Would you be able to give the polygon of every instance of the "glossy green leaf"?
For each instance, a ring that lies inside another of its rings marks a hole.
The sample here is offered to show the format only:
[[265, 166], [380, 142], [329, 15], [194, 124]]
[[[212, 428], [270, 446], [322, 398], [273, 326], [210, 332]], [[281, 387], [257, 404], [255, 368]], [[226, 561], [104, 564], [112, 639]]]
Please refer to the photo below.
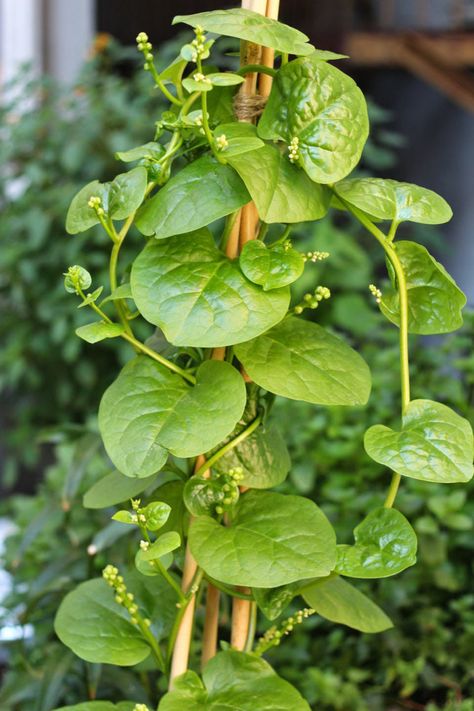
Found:
[[135, 497], [154, 483], [157, 479], [156, 474], [147, 478], [135, 479], [131, 479], [117, 471], [113, 471], [95, 483], [85, 494], [83, 498], [83, 507], [91, 509], [99, 509], [108, 507], [122, 502]]
[[160, 500], [165, 502], [170, 505], [171, 509], [170, 515], [167, 521], [160, 530], [160, 536], [166, 532], [171, 531], [177, 531], [183, 538], [183, 530], [187, 524], [187, 519], [186, 510], [183, 499], [183, 489], [184, 485], [182, 481], [174, 481], [168, 482], [158, 488], [155, 494]]
[[182, 15], [174, 17], [173, 24], [182, 23], [195, 27], [200, 26], [206, 31], [225, 36], [233, 37], [269, 47], [284, 53], [299, 55], [308, 55], [315, 49], [308, 42], [309, 38], [303, 33], [289, 26], [250, 10], [239, 8], [198, 13], [191, 15]]
[[222, 483], [214, 479], [197, 476], [193, 476], [187, 482], [184, 488], [183, 496], [186, 507], [193, 516], [207, 515], [211, 516], [215, 514], [216, 506], [221, 505], [226, 495], [222, 487]]
[[142, 512], [146, 519], [146, 527], [148, 530], [155, 531], [161, 529], [168, 519], [171, 512], [171, 506], [165, 502], [159, 501], [154, 501], [145, 506]]
[[195, 230], [231, 213], [250, 201], [250, 197], [241, 179], [229, 165], [224, 165], [209, 155], [204, 155], [184, 168], [169, 180], [167, 184], [145, 203], [137, 215], [136, 226], [144, 235], [153, 235], [160, 239], [189, 232]]
[[277, 427], [273, 425], [261, 425], [249, 436], [217, 461], [213, 468], [219, 472], [227, 472], [231, 469], [241, 467], [243, 476], [239, 483], [244, 486], [256, 489], [264, 489], [276, 486], [284, 481], [290, 469], [291, 463], [286, 445]]
[[208, 662], [203, 671], [203, 683], [194, 672], [189, 672], [176, 679], [174, 689], [166, 694], [159, 703], [157, 711], [310, 711], [310, 707], [295, 688], [276, 674], [267, 662], [251, 654], [230, 650], [218, 654]]
[[240, 255], [239, 262], [242, 271], [247, 278], [254, 283], [261, 285], [264, 291], [286, 286], [296, 281], [303, 272], [305, 263], [302, 254], [291, 248], [279, 245], [272, 248], [257, 240], [253, 240], [246, 243]]
[[227, 362], [208, 361], [203, 363], [196, 372], [197, 384], [192, 387], [186, 384], [182, 378], [149, 358], [139, 356], [128, 363], [102, 397], [99, 412], [99, 425], [106, 450], [117, 468], [124, 474], [131, 477], [148, 477], [161, 469], [167, 459], [168, 451], [179, 457], [192, 457], [213, 448], [232, 431], [243, 412], [246, 397], [244, 381], [236, 369]]
[[233, 156], [249, 152], [264, 146], [263, 141], [257, 137], [256, 128], [253, 124], [233, 122], [235, 123], [220, 124], [214, 131], [214, 136], [216, 139], [225, 135], [228, 145], [222, 151], [222, 155], [226, 160]]
[[298, 593], [300, 586], [299, 582], [268, 589], [260, 588], [254, 588], [252, 592], [259, 608], [264, 614], [266, 618], [272, 621], [278, 618], [291, 602]]
[[191, 524], [189, 536], [190, 549], [197, 562], [211, 577], [229, 584], [268, 588], [286, 584], [302, 579], [328, 574], [334, 567], [336, 554], [335, 535], [330, 523], [320, 509], [311, 501], [302, 497], [259, 491], [251, 491], [242, 496], [230, 525], [226, 527], [207, 516], [198, 517]]
[[127, 510], [118, 510], [112, 517], [112, 519], [121, 523], [134, 525], [137, 523], [136, 516]]
[[162, 534], [155, 542], [151, 544], [147, 550], [141, 551], [142, 558], [147, 561], [152, 561], [158, 559], [180, 547], [181, 543], [181, 539], [178, 533], [170, 530], [169, 532]]
[[[409, 241], [395, 242], [395, 248], [401, 262], [406, 277], [408, 294], [408, 322], [409, 332], [426, 335], [450, 332], [461, 327], [463, 323], [462, 310], [466, 303], [466, 298], [464, 294], [441, 264], [435, 260], [423, 246]], [[392, 322], [399, 325], [399, 295], [394, 283], [392, 289], [384, 292], [380, 307], [385, 316]]]
[[396, 222], [409, 221], [425, 224], [441, 224], [450, 220], [452, 216], [452, 210], [446, 201], [440, 196], [431, 190], [412, 184], [388, 179], [372, 178], [345, 179], [334, 186], [337, 194], [347, 202], [379, 220], [395, 220]]
[[369, 131], [367, 108], [363, 94], [351, 78], [330, 64], [319, 59], [316, 55], [294, 60], [281, 68], [274, 81], [269, 99], [258, 126], [259, 137], [271, 140], [283, 140], [289, 145], [294, 138], [298, 139], [298, 161], [312, 180], [318, 183], [333, 183], [347, 176], [358, 163]]
[[240, 175], [257, 207], [260, 218], [267, 223], [291, 223], [316, 220], [322, 218], [327, 212], [331, 197], [330, 192], [326, 186], [314, 183], [305, 172], [291, 163], [275, 146], [266, 145], [243, 155], [232, 156], [224, 152], [224, 156]]
[[398, 510], [380, 507], [370, 512], [366, 517], [354, 530], [355, 545], [339, 545], [337, 549], [337, 564], [335, 570], [341, 575], [358, 578], [382, 578], [397, 574], [416, 563], [417, 541], [415, 532], [405, 517]]
[[182, 83], [185, 90], [190, 93], [197, 92], [208, 92], [212, 90], [213, 86], [211, 82], [207, 80], [207, 76], [205, 79], [201, 79], [196, 80], [193, 75], [185, 78]]
[[287, 310], [290, 296], [288, 288], [281, 288], [265, 294], [259, 286], [248, 281], [242, 273], [237, 262], [229, 259], [215, 246], [213, 238], [207, 228], [190, 234], [174, 237], [164, 241], [151, 240], [134, 262], [131, 275], [132, 292], [138, 308], [145, 318], [162, 329], [168, 341], [176, 345], [212, 347], [231, 345], [248, 339], [265, 331], [283, 318]]
[[211, 81], [214, 86], [233, 86], [238, 85], [244, 82], [244, 77], [234, 73], [230, 72], [219, 72], [206, 75]]
[[111, 294], [102, 300], [101, 305], [110, 301], [113, 301], [121, 299], [132, 299], [132, 296], [130, 283], [125, 283], [120, 285], [115, 289], [113, 290]]
[[394, 627], [388, 616], [371, 600], [342, 578], [333, 575], [327, 578], [316, 581], [309, 587], [304, 589], [303, 596], [306, 602], [321, 616], [333, 622], [343, 624], [365, 633], [378, 633]]
[[109, 184], [100, 183], [97, 179], [88, 184], [77, 193], [70, 204], [66, 218], [66, 231], [70, 234], [76, 234], [87, 230], [93, 226], [99, 224], [99, 220], [94, 210], [88, 206], [88, 202], [91, 197], [100, 197], [104, 208], [108, 205], [108, 198]]
[[289, 317], [266, 333], [259, 337], [235, 347], [235, 352], [251, 379], [262, 387], [278, 395], [294, 399], [325, 405], [358, 405], [365, 404], [369, 396], [371, 384], [370, 372], [364, 360], [344, 342], [316, 324], [293, 317]]
[[102, 321], [97, 321], [77, 328], [75, 332], [77, 336], [89, 343], [93, 344], [109, 338], [114, 338], [119, 336], [124, 332], [124, 328], [121, 324], [115, 323], [109, 323]]
[[404, 476], [436, 483], [468, 482], [473, 476], [473, 435], [470, 423], [445, 405], [433, 401], [420, 399], [411, 401], [403, 418], [402, 431], [396, 431], [382, 425], [376, 425], [368, 429], [365, 435], [364, 444], [367, 454], [377, 462]]
[[165, 152], [164, 146], [156, 142], [148, 142], [148, 143], [135, 147], [126, 151], [116, 152], [114, 157], [124, 162], [131, 162], [143, 159], [149, 159], [158, 160]]

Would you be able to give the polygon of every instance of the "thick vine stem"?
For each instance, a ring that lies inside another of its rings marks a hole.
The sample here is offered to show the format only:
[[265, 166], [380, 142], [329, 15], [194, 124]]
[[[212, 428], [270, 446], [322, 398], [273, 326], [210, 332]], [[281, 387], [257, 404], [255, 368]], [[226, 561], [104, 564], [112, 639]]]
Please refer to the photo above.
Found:
[[[345, 201], [338, 196], [345, 206], [358, 220], [377, 240], [381, 245], [394, 270], [396, 276], [399, 299], [400, 322], [399, 327], [400, 361], [401, 385], [401, 404], [402, 418], [405, 413], [410, 401], [409, 351], [408, 334], [408, 295], [405, 274], [396, 250], [392, 244], [398, 224], [393, 222], [388, 236], [378, 229], [365, 214]], [[402, 476], [394, 471], [388, 493], [384, 503], [385, 508], [391, 508], [394, 504]]]

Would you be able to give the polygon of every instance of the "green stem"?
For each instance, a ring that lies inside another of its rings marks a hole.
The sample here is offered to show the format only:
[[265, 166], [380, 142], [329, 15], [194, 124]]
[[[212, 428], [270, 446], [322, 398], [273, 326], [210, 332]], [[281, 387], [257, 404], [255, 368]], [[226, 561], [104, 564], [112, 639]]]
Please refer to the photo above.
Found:
[[[221, 162], [221, 158], [216, 149], [214, 138], [210, 129], [208, 118], [207, 91], [201, 92], [202, 120], [202, 124], [207, 140], [212, 151], [215, 157]], [[202, 63], [200, 58], [198, 55], [197, 62], [197, 66], [198, 72], [202, 74]]]
[[266, 223], [262, 221], [260, 225], [260, 226], [256, 239], [257, 240], [263, 241], [268, 231], [269, 227], [268, 223]]
[[273, 247], [284, 242], [288, 239], [289, 235], [291, 232], [293, 225], [289, 224], [290, 225], [287, 225], [284, 231], [280, 237], [268, 246]]
[[[397, 225], [393, 223], [388, 237], [376, 227], [365, 214], [338, 196], [342, 203], [377, 240], [381, 245], [395, 272], [399, 296], [399, 309], [400, 313], [399, 336], [401, 384], [401, 403], [402, 419], [405, 414], [410, 401], [409, 351], [408, 336], [408, 294], [406, 280], [402, 265], [394, 246], [388, 241], [389, 237], [394, 238]], [[397, 473], [393, 472], [389, 490], [384, 504], [385, 508], [391, 508], [394, 504], [402, 476]]]
[[180, 112], [180, 117], [186, 116], [188, 112], [191, 107], [199, 97], [201, 92], [197, 91], [192, 94], [186, 99]]
[[169, 101], [174, 104], [178, 106], [182, 106], [182, 102], [177, 98], [170, 92], [162, 81], [153, 63], [150, 63], [150, 71], [155, 81], [157, 86], [162, 92]]
[[167, 652], [167, 659], [169, 663], [172, 656], [176, 640], [181, 624], [181, 622], [188, 606], [195, 595], [200, 585], [204, 574], [201, 568], [198, 567], [194, 575], [189, 588], [182, 603], [179, 603], [179, 607], [168, 639]]
[[206, 580], [212, 584], [216, 588], [232, 597], [235, 597], [246, 600], [253, 601], [254, 599], [253, 595], [244, 593], [240, 591], [236, 588], [225, 584], [210, 577], [211, 576], [206, 575]]
[[234, 448], [254, 432], [260, 424], [262, 420], [261, 414], [259, 415], [242, 432], [216, 452], [199, 467], [195, 474], [196, 476], [200, 476], [209, 469], [222, 457], [229, 451]]
[[141, 617], [142, 616], [137, 616], [138, 626], [143, 636], [150, 646], [151, 648], [152, 654], [154, 657], [160, 670], [164, 673], [166, 673], [166, 663], [161, 650], [157, 641], [152, 633], [149, 628]]
[[255, 73], [266, 74], [274, 78], [277, 76], [278, 71], [273, 68], [264, 65], [258, 64], [251, 64], [243, 66], [239, 69], [236, 73], [240, 75], [245, 75], [251, 73]]
[[153, 564], [163, 577], [173, 589], [176, 593], [181, 604], [182, 603], [186, 602], [186, 597], [183, 593], [180, 587], [173, 578], [168, 572], [159, 559], [153, 560]]
[[398, 227], [400, 223], [394, 219], [391, 224], [391, 226], [388, 234], [386, 239], [389, 243], [393, 243]]
[[[112, 249], [109, 264], [109, 279], [111, 292], [115, 291], [117, 287], [117, 263], [120, 250], [124, 238], [119, 237], [117, 241], [115, 241]], [[133, 332], [127, 318], [123, 300], [115, 300], [114, 304], [120, 321], [124, 328], [126, 333], [133, 337]]]
[[249, 624], [246, 641], [244, 649], [245, 652], [251, 653], [254, 643], [256, 631], [257, 619], [257, 604], [254, 600], [250, 603], [249, 618]]
[[[182, 376], [186, 380], [193, 385], [196, 383], [196, 379], [185, 370], [173, 363], [135, 338], [126, 333], [121, 334], [121, 336], [137, 349], [148, 356], [166, 367], [172, 371]], [[107, 320], [111, 323], [110, 319]]]

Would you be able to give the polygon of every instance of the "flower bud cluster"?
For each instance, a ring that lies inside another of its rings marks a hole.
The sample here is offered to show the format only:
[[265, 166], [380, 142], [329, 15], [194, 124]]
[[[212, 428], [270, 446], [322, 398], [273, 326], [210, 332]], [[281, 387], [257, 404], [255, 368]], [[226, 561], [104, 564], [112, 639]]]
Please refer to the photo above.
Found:
[[244, 477], [243, 471], [241, 467], [236, 467], [231, 469], [225, 474], [222, 475], [218, 478], [223, 481], [222, 489], [224, 496], [220, 504], [215, 507], [216, 514], [221, 515], [230, 507], [237, 502], [239, 495], [239, 483]]
[[311, 615], [315, 613], [314, 608], [305, 608], [297, 612], [283, 621], [279, 628], [275, 625], [268, 629], [262, 637], [258, 641], [255, 649], [255, 653], [260, 654], [273, 646], [278, 646], [283, 638], [292, 632], [296, 624], [300, 624]]
[[313, 293], [309, 293], [305, 294], [301, 303], [294, 307], [294, 313], [298, 315], [302, 313], [306, 308], [316, 309], [319, 305], [322, 300], [330, 299], [331, 294], [330, 289], [324, 286], [318, 286]]
[[206, 40], [206, 36], [202, 27], [198, 25], [194, 30], [196, 37], [191, 43], [191, 47], [193, 48], [192, 55], [192, 61], [196, 63], [198, 59], [202, 59], [206, 52], [205, 44]]
[[139, 703], [134, 705], [133, 711], [149, 711], [148, 705]]
[[228, 146], [229, 144], [227, 138], [225, 135], [226, 134], [222, 134], [216, 138], [216, 143], [218, 150], [224, 151]]
[[[107, 565], [102, 572], [102, 576], [107, 583], [115, 592], [115, 601], [126, 609], [129, 614], [133, 624], [138, 625], [141, 620], [138, 610], [138, 605], [135, 603], [133, 594], [128, 592], [124, 580], [123, 576], [119, 575], [119, 569], [112, 565]], [[142, 620], [146, 626], [150, 626], [152, 622], [148, 619]]]
[[291, 163], [296, 163], [299, 158], [299, 138], [296, 136], [291, 139], [291, 141], [288, 147], [289, 159]]
[[369, 284], [369, 289], [375, 300], [377, 304], [380, 304], [382, 299], [382, 294], [381, 290], [377, 288], [374, 284]]
[[100, 197], [96, 196], [91, 196], [88, 201], [88, 207], [94, 210], [99, 217], [103, 216], [105, 213], [104, 209], [102, 206], [102, 201]]
[[140, 32], [136, 38], [138, 50], [142, 52], [144, 56], [145, 61], [144, 68], [145, 71], [150, 71], [153, 66], [154, 57], [152, 51], [152, 45], [149, 41], [148, 35], [144, 32]]
[[330, 252], [320, 251], [308, 251], [303, 257], [304, 261], [310, 261], [314, 263], [325, 260], [330, 256]]

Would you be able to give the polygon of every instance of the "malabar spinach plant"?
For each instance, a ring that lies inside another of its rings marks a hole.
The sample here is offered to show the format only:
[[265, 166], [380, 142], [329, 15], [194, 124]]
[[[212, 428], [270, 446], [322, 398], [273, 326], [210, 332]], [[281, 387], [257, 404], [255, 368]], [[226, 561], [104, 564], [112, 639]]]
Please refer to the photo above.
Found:
[[[275, 673], [262, 656], [314, 614], [369, 634], [389, 629], [393, 622], [352, 581], [393, 576], [416, 563], [417, 538], [412, 526], [394, 504], [402, 477], [449, 484], [467, 482], [472, 476], [473, 437], [469, 422], [442, 403], [410, 398], [409, 333], [438, 334], [459, 328], [465, 297], [441, 265], [420, 244], [396, 240], [397, 227], [404, 221], [439, 225], [452, 217], [448, 203], [428, 189], [391, 180], [348, 177], [357, 165], [369, 131], [366, 103], [354, 81], [332, 64], [342, 56], [313, 48], [303, 33], [250, 10], [234, 9], [174, 18], [194, 28], [194, 38], [167, 69], [158, 74], [147, 34], [136, 38], [148, 72], [171, 105], [157, 122], [154, 140], [116, 155], [121, 161], [135, 165], [108, 183], [91, 182], [74, 197], [67, 216], [66, 229], [72, 235], [100, 224], [112, 243], [109, 285], [95, 285], [84, 266], [70, 266], [64, 284], [97, 318], [76, 333], [90, 344], [114, 337], [128, 342], [135, 353], [103, 395], [99, 410], [99, 425], [106, 452], [116, 468], [88, 492], [88, 504], [105, 505], [130, 499], [112, 518], [138, 531], [133, 569], [118, 569], [111, 559], [100, 578], [85, 582], [64, 598], [54, 623], [60, 639], [85, 661], [129, 666], [154, 663], [169, 687], [159, 702], [159, 711], [230, 708], [303, 711], [310, 708], [297, 690]], [[384, 294], [374, 285], [368, 286], [383, 313], [400, 331], [401, 419], [397, 430], [380, 423], [367, 429], [363, 445], [371, 458], [393, 472], [386, 497], [357, 524], [352, 545], [338, 545], [335, 530], [321, 509], [309, 498], [271, 491], [286, 479], [291, 463], [281, 432], [266, 422], [276, 395], [321, 406], [363, 406], [370, 396], [370, 369], [358, 353], [332, 332], [305, 317], [308, 310], [323, 309], [331, 285], [318, 284], [298, 303], [290, 304], [290, 286], [330, 252], [301, 252], [291, 240], [292, 225], [323, 219], [331, 207], [352, 213], [385, 253], [392, 288]], [[209, 60], [214, 41], [206, 32], [241, 39], [240, 68], [222, 73]], [[130, 267], [119, 265], [120, 250], [134, 224], [147, 240]], [[218, 646], [220, 603], [224, 596], [232, 601], [232, 635]], [[143, 704], [90, 701], [72, 708], [90, 711], [144, 709]], [[134, 334], [136, 317], [157, 327], [146, 343]], [[202, 675], [187, 667], [192, 642], [202, 650]], [[206, 606], [202, 640], [192, 636], [195, 610]], [[139, 496], [165, 472], [168, 480], [144, 500]], [[263, 636], [254, 640], [259, 612], [271, 623]], [[301, 599], [301, 610], [289, 616], [285, 609], [294, 598]]]

